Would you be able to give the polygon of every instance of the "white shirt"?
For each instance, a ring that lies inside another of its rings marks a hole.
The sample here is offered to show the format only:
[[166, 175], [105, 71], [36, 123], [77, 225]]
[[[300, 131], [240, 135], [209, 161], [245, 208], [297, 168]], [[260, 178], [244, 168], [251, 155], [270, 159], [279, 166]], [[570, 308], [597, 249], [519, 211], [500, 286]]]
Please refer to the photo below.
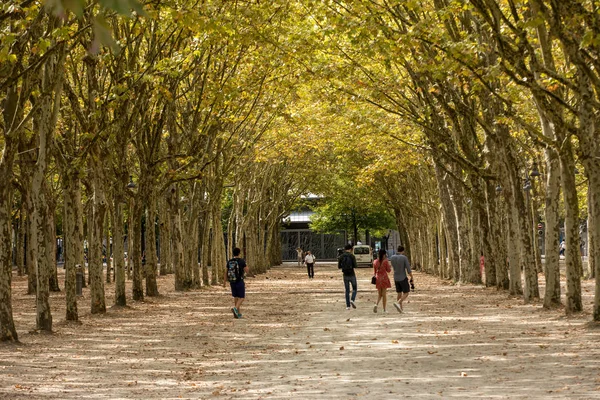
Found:
[[315, 259], [315, 257], [311, 254], [310, 254], [305, 257], [305, 261], [307, 264], [311, 264], [314, 263]]

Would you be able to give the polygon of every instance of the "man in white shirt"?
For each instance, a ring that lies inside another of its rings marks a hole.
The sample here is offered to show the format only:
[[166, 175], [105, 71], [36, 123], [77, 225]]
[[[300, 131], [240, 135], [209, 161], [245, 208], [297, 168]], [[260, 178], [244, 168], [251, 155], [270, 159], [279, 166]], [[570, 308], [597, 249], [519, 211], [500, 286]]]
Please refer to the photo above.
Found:
[[307, 251], [307, 253], [304, 261], [305, 261], [307, 268], [308, 275], [309, 279], [315, 278], [314, 277], [314, 264], [316, 259], [313, 254], [309, 251]]

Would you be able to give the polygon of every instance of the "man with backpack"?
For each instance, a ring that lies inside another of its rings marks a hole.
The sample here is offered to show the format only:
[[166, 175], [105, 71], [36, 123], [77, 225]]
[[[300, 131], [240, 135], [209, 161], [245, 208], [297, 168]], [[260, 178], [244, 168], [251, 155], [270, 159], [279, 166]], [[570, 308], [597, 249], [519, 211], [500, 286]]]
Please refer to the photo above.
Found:
[[[349, 311], [350, 307], [356, 309], [355, 301], [357, 292], [357, 282], [354, 269], [357, 267], [356, 257], [352, 253], [352, 245], [349, 244], [345, 246], [345, 250], [338, 259], [338, 268], [342, 270], [345, 288], [346, 309]], [[350, 299], [350, 283], [352, 286], [352, 296]]]
[[227, 262], [225, 274], [224, 287], [226, 286], [226, 282], [229, 281], [232, 295], [234, 302], [234, 306], [231, 310], [235, 318], [243, 318], [240, 309], [245, 297], [245, 288], [244, 277], [248, 272], [248, 268], [244, 259], [240, 257], [241, 250], [237, 247], [233, 249], [233, 258]]

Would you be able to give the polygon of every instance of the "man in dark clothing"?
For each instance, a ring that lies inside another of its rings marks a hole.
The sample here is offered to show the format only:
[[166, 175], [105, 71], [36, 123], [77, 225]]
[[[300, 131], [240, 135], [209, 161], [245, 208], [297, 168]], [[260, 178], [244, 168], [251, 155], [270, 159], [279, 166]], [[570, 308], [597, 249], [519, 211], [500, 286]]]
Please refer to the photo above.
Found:
[[[338, 259], [338, 268], [342, 269], [345, 288], [346, 309], [349, 311], [350, 307], [356, 309], [355, 301], [357, 292], [357, 282], [354, 270], [357, 266], [356, 258], [352, 253], [352, 245], [349, 244], [345, 246], [345, 250]], [[352, 286], [352, 296], [350, 299], [350, 283]]]
[[224, 287], [226, 287], [226, 282], [229, 281], [232, 295], [234, 302], [234, 306], [231, 310], [235, 318], [243, 318], [240, 309], [245, 297], [245, 288], [244, 277], [248, 272], [249, 270], [244, 259], [240, 257], [241, 250], [237, 247], [233, 249], [233, 258], [227, 262], [226, 270], [225, 272]]

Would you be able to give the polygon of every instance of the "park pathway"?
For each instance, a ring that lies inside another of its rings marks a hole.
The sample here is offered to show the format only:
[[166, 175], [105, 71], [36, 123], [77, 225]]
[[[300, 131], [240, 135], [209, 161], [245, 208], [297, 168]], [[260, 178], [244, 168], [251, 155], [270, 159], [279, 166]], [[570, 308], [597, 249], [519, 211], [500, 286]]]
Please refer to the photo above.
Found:
[[[424, 274], [415, 274], [416, 291], [410, 295], [405, 314], [398, 314], [390, 303], [388, 314], [373, 313], [372, 305], [376, 295], [370, 281], [370, 269], [359, 270], [359, 293], [356, 310], [345, 310], [341, 275], [333, 264], [317, 264], [314, 280], [308, 280], [304, 269], [288, 264], [248, 280], [245, 319], [235, 321], [228, 309], [230, 298], [223, 288], [206, 288], [197, 292], [178, 293], [173, 290], [172, 276], [159, 278], [161, 297], [133, 303], [126, 309], [111, 309], [104, 315], [89, 316], [87, 291], [80, 302], [81, 324], [64, 323], [64, 293], [53, 295], [55, 335], [39, 335], [32, 331], [35, 321], [35, 301], [26, 294], [26, 279], [15, 277], [14, 308], [22, 344], [0, 346], [0, 398], [12, 399], [121, 398], [152, 399], [180, 398], [283, 399], [381, 399], [405, 397], [417, 398], [580, 399], [600, 398], [600, 329], [590, 326], [592, 282], [584, 282], [586, 313], [569, 319], [559, 311], [544, 311], [539, 304], [523, 305], [521, 300], [480, 286], [456, 286]], [[109, 284], [107, 296], [112, 301]]]

